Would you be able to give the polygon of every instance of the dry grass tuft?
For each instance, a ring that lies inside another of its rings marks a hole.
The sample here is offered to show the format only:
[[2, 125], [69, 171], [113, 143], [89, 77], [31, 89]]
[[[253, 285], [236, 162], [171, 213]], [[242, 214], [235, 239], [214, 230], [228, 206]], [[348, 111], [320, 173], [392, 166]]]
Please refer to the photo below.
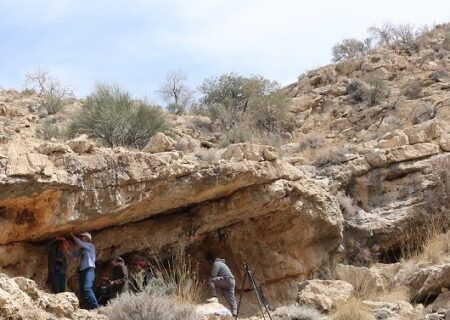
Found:
[[357, 206], [352, 198], [341, 191], [336, 192], [336, 197], [338, 201], [342, 211], [346, 217], [351, 217], [356, 215], [358, 211], [358, 206]]
[[155, 266], [153, 270], [154, 275], [159, 279], [163, 281], [165, 286], [172, 289], [170, 296], [176, 301], [180, 303], [198, 303], [203, 301], [205, 297], [205, 284], [199, 275], [198, 270], [198, 264], [194, 264], [190, 256], [181, 248], [173, 250], [168, 258], [162, 258], [156, 254], [151, 254], [151, 259], [154, 263], [150, 264]]
[[408, 231], [401, 236], [400, 243], [402, 255], [402, 258], [406, 260], [411, 260], [417, 263], [434, 264], [441, 263], [446, 255], [450, 253], [450, 232], [444, 233], [448, 230], [449, 224], [448, 218], [440, 217], [432, 217], [430, 218], [425, 218], [424, 221], [412, 223], [409, 227]]
[[159, 320], [190, 320], [199, 319], [192, 305], [182, 304], [178, 303], [170, 297], [164, 296], [150, 295], [144, 292], [136, 294], [130, 293], [125, 293], [114, 299], [105, 307], [100, 309], [100, 312], [106, 315], [111, 320], [146, 320], [150, 319]]
[[411, 290], [408, 288], [404, 286], [396, 286], [396, 287], [388, 289], [388, 290], [377, 292], [375, 292], [370, 295], [368, 300], [386, 302], [394, 303], [400, 301], [410, 301], [411, 297]]
[[355, 297], [353, 297], [345, 302], [338, 305], [335, 310], [332, 316], [332, 320], [375, 320], [375, 317], [370, 311], [362, 302], [362, 301]]

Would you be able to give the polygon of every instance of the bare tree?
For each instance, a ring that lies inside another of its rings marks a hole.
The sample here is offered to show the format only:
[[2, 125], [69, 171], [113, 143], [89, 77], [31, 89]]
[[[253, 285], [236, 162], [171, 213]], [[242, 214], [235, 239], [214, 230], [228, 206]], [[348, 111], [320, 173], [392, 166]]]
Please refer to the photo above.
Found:
[[377, 45], [382, 46], [391, 46], [393, 41], [393, 27], [390, 23], [386, 23], [379, 27], [375, 26], [369, 27], [368, 31], [377, 42]]
[[59, 111], [63, 106], [63, 99], [73, 96], [73, 93], [70, 87], [62, 84], [60, 81], [52, 77], [48, 71], [40, 69], [26, 75], [26, 85], [32, 85], [33, 89], [37, 89], [40, 97], [42, 101], [42, 106], [46, 109], [49, 114], [53, 114]]
[[170, 72], [166, 75], [166, 79], [164, 83], [160, 87], [157, 92], [161, 97], [168, 105], [167, 107], [169, 111], [176, 114], [180, 114], [185, 113], [189, 105], [192, 101], [193, 97], [193, 91], [186, 85], [187, 75], [181, 71], [177, 71], [175, 72]]

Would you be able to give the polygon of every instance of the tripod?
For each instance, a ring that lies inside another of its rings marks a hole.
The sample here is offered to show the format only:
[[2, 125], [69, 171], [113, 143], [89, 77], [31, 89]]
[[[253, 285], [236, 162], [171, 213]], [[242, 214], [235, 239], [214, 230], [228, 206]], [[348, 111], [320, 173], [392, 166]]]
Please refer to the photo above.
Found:
[[237, 312], [235, 319], [237, 320], [238, 318], [240, 308], [244, 290], [244, 288], [247, 278], [249, 281], [249, 283], [255, 293], [256, 297], [262, 316], [264, 320], [266, 319], [265, 313], [267, 313], [269, 319], [272, 320], [271, 314], [270, 314], [268, 305], [267, 304], [264, 296], [261, 289], [257, 285], [256, 281], [253, 276], [251, 272], [247, 263], [244, 263], [245, 273], [240, 293], [239, 301], [238, 305]]

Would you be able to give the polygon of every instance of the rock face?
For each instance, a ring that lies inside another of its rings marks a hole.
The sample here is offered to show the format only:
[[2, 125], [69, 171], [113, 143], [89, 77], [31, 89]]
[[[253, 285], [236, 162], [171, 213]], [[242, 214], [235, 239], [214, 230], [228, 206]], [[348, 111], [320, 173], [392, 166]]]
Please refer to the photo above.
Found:
[[[258, 281], [266, 287], [266, 293], [273, 303], [294, 299], [296, 291], [289, 286], [290, 279], [302, 279], [312, 268], [323, 263], [342, 240], [342, 216], [337, 202], [327, 191], [289, 164], [278, 161], [270, 148], [259, 148], [261, 158], [221, 160], [214, 164], [202, 161], [181, 152], [166, 152], [155, 154], [134, 151], [110, 150], [100, 148], [79, 154], [47, 142], [46, 148], [38, 148], [46, 153], [29, 153], [27, 146], [8, 145], [3, 151], [0, 172], [0, 223], [3, 231], [0, 235], [0, 251], [10, 254], [0, 264], [0, 268], [9, 274], [29, 277], [44, 285], [46, 274], [36, 270], [46, 270], [46, 255], [44, 241], [56, 235], [70, 232], [91, 231], [97, 250], [99, 274], [114, 253], [126, 256], [151, 249], [157, 253], [179, 244], [189, 248], [192, 255], [197, 256], [207, 275], [209, 271], [204, 261], [204, 252], [209, 248], [226, 259], [240, 282], [242, 262], [248, 262], [253, 268]], [[76, 283], [73, 265], [68, 284]]]
[[335, 280], [331, 281], [327, 280], [309, 280], [299, 284], [298, 302], [301, 304], [311, 305], [322, 311], [330, 311], [335, 308], [337, 304], [343, 303], [349, 299], [353, 292], [353, 286], [345, 281]]
[[156, 133], [149, 141], [147, 145], [144, 147], [143, 152], [156, 153], [172, 151], [175, 149], [176, 142], [171, 138], [162, 133]]
[[4, 274], [0, 274], [0, 319], [26, 320], [31, 319], [52, 319], [91, 320], [107, 320], [106, 317], [80, 309], [78, 305], [78, 300], [74, 294], [66, 292], [55, 295], [46, 293], [38, 288], [34, 281], [22, 277], [14, 278], [9, 278]]

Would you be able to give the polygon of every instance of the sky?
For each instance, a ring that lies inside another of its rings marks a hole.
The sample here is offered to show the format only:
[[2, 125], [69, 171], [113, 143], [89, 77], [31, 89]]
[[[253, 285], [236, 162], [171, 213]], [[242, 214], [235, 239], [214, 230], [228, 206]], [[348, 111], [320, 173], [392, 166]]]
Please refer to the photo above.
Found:
[[39, 69], [48, 70], [52, 76], [72, 87], [78, 97], [88, 95], [96, 83], [117, 84], [130, 91], [135, 97], [158, 101], [156, 92], [168, 72], [180, 70], [187, 74], [189, 87], [196, 89], [205, 78], [233, 72], [246, 76], [260, 75], [285, 85], [296, 81], [297, 77], [305, 71], [330, 63], [332, 46], [343, 39], [353, 37], [362, 39], [367, 36], [367, 27], [387, 22], [394, 23], [411, 23], [417, 27], [450, 21], [450, 0], [369, 0], [309, 0], [121, 0], [0, 0], [0, 88], [24, 88], [26, 74]]

